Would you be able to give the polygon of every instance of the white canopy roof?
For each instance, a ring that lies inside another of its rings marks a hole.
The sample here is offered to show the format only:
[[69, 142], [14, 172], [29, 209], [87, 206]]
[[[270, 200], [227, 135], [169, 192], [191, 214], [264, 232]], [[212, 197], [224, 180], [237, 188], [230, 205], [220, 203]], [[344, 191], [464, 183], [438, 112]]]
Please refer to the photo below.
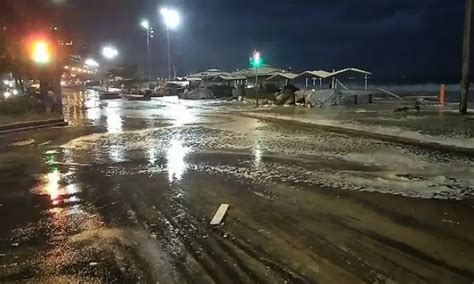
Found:
[[192, 81], [202, 81], [202, 78], [194, 77], [187, 77], [186, 80], [191, 82]]
[[370, 72], [355, 68], [348, 68], [344, 69], [331, 73], [331, 76], [329, 77], [333, 77], [344, 74], [353, 75], [371, 75], [372, 73]]
[[[329, 72], [324, 70], [306, 71], [300, 74], [297, 74], [273, 67], [269, 65], [264, 65], [258, 68], [258, 76], [271, 76], [266, 80], [274, 80], [278, 78], [291, 80], [298, 78], [318, 78], [325, 79], [335, 77], [343, 77], [341, 76], [353, 77], [370, 75], [373, 73], [355, 68], [348, 68], [333, 72]], [[209, 69], [198, 73], [192, 74], [187, 77], [189, 79], [193, 78], [208, 79], [237, 80], [242, 80], [256, 76], [254, 67], [242, 70], [231, 73], [223, 71], [219, 69]]]
[[268, 78], [267, 79], [268, 81], [273, 80], [278, 80], [285, 79], [292, 80], [299, 76], [299, 75], [294, 73], [288, 72], [282, 73], [284, 72], [279, 72], [275, 74]]
[[300, 77], [305, 77], [318, 78], [322, 78], [324, 79], [330, 77], [332, 73], [322, 70], [319, 70], [315, 71], [307, 71], [302, 73], [297, 76]]
[[222, 75], [229, 75], [229, 73], [227, 72], [225, 72], [219, 69], [209, 69], [198, 73], [192, 74], [189, 75], [188, 78], [203, 78], [216, 77]]
[[243, 75], [236, 75], [233, 74], [229, 75], [221, 75], [217, 76], [212, 80], [216, 80], [220, 79], [226, 81], [244, 80], [248, 78], [247, 77]]
[[372, 73], [370, 72], [355, 68], [347, 68], [338, 71], [332, 72], [328, 72], [323, 70], [313, 71], [307, 71], [302, 73], [297, 76], [299, 78], [320, 78], [325, 79], [335, 77], [344, 76], [371, 75]]
[[[264, 65], [258, 68], [257, 67], [258, 75], [259, 76], [270, 76], [276, 73], [283, 72], [284, 72], [284, 70], [276, 68], [272, 66], [268, 65]], [[255, 75], [255, 68], [249, 68], [247, 69], [242, 70], [232, 73], [235, 75], [243, 75], [249, 77], [254, 77]]]

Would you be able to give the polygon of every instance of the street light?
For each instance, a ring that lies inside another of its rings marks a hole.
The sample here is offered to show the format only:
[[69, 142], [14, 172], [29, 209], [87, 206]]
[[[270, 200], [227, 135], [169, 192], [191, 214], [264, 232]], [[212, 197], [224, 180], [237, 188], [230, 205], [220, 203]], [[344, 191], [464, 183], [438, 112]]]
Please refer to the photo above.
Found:
[[171, 9], [165, 7], [160, 9], [160, 12], [163, 17], [163, 19], [167, 28], [174, 29], [175, 29], [179, 26], [181, 19], [179, 14], [177, 10]]
[[152, 27], [150, 27], [149, 21], [145, 19], [143, 20], [142, 20], [140, 24], [142, 28], [144, 28], [146, 31], [146, 36], [147, 56], [147, 62], [148, 82], [150, 86], [151, 76], [151, 59], [150, 42], [150, 38], [153, 38], [153, 34], [154, 32]]
[[[105, 59], [107, 60], [111, 60], [115, 59], [118, 55], [118, 51], [115, 47], [108, 45], [110, 46], [105, 46], [102, 50], [102, 54]], [[110, 82], [107, 82], [107, 92], [109, 89]]]
[[107, 59], [107, 60], [111, 60], [117, 57], [118, 56], [118, 52], [116, 48], [111, 46], [106, 46], [102, 49], [102, 53], [103, 57]]
[[179, 26], [181, 19], [179, 13], [175, 10], [164, 7], [160, 9], [160, 13], [163, 18], [166, 28], [167, 33], [168, 51], [168, 78], [170, 81], [171, 77], [171, 58], [170, 45], [170, 41], [169, 30], [171, 29], [175, 29]]
[[146, 20], [141, 20], [143, 21], [139, 24], [145, 29], [148, 30], [149, 28], [149, 24], [148, 20], [144, 19]]

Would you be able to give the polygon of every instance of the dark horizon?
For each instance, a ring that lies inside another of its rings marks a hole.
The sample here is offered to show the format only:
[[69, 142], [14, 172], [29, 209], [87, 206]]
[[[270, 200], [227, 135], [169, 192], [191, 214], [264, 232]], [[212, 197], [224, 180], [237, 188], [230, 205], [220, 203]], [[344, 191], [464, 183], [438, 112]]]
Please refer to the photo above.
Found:
[[146, 0], [140, 1], [116, 0], [91, 1], [51, 0], [5, 0], [0, 20], [7, 25], [20, 21], [34, 21], [41, 14], [51, 15], [50, 21], [64, 29], [81, 45], [87, 46], [86, 55], [95, 56], [100, 47], [108, 43], [115, 44], [121, 53], [119, 64], [136, 64], [144, 69], [146, 57], [145, 46], [145, 32], [138, 27], [141, 18], [148, 18], [155, 29], [157, 37], [152, 41], [153, 75], [160, 76], [167, 74], [166, 53], [166, 37], [158, 13], [158, 7], [168, 5], [178, 9], [182, 16], [181, 26], [175, 31], [171, 31], [173, 57], [179, 76], [212, 68], [217, 68], [230, 71], [248, 67], [248, 57], [254, 48], [261, 51], [266, 63], [283, 69], [304, 70], [324, 69], [329, 71], [349, 67], [355, 67], [371, 71], [377, 80], [441, 81], [458, 82], [460, 77], [461, 63], [461, 49], [464, 9], [464, 1], [431, 0], [411, 1], [407, 0], [387, 1], [330, 1], [277, 0], [270, 6], [263, 1], [221, 1], [203, 0], [199, 1], [181, 0], [171, 2]]

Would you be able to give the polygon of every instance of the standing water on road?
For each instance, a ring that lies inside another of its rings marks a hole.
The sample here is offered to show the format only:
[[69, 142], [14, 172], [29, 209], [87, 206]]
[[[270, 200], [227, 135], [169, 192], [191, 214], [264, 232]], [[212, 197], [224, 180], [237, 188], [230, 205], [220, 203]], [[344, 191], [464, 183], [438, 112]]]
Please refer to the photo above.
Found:
[[[215, 282], [264, 283], [412, 283], [437, 281], [449, 283], [468, 283], [474, 279], [474, 226], [470, 220], [474, 212], [474, 158], [465, 156], [331, 132], [292, 122], [279, 123], [240, 116], [239, 110], [230, 103], [180, 101], [175, 97], [155, 98], [150, 101], [100, 101], [94, 91], [78, 91], [65, 94], [65, 115], [71, 126], [6, 135], [2, 137], [0, 148], [0, 281], [122, 282], [201, 283]], [[225, 203], [231, 205], [222, 225], [208, 225], [219, 206]]]

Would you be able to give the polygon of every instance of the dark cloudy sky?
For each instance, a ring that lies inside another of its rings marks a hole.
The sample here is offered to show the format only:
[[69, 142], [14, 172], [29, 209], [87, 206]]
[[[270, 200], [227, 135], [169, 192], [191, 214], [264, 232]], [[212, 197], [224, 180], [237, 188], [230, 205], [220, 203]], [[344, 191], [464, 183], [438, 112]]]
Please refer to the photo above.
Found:
[[179, 73], [183, 74], [213, 67], [229, 70], [247, 67], [249, 55], [254, 48], [261, 50], [267, 63], [283, 68], [291, 67], [296, 70], [319, 69], [331, 70], [346, 67], [357, 67], [370, 70], [380, 77], [397, 78], [403, 76], [430, 79], [456, 77], [460, 72], [461, 49], [464, 9], [464, 0], [179, 0], [169, 1], [147, 0], [13, 0], [17, 3], [24, 1], [31, 6], [54, 2], [58, 4], [48, 4], [46, 8], [57, 10], [51, 15], [58, 15], [64, 27], [78, 39], [88, 44], [92, 52], [107, 42], [115, 44], [121, 51], [123, 62], [137, 63], [143, 66], [145, 59], [145, 36], [138, 24], [142, 17], [150, 19], [158, 35], [152, 44], [154, 58], [153, 65], [156, 74], [166, 75], [166, 46], [164, 29], [158, 14], [158, 7], [165, 5], [174, 7], [182, 12], [183, 22], [179, 29], [172, 33], [173, 56]]

